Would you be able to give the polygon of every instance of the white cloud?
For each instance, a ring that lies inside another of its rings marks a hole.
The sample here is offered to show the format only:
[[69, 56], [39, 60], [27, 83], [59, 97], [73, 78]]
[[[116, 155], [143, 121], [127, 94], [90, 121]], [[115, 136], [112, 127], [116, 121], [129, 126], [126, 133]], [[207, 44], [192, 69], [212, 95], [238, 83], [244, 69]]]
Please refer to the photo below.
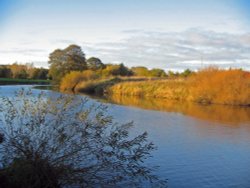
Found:
[[[131, 67], [134, 66], [146, 66], [150, 68], [162, 68], [166, 70], [170, 69], [175, 70], [182, 70], [187, 68], [194, 69], [200, 69], [202, 66], [215, 65], [226, 68], [231, 67], [242, 68], [250, 70], [250, 33], [236, 34], [218, 32], [200, 29], [195, 28], [180, 32], [151, 32], [140, 30], [128, 30], [124, 31], [130, 36], [115, 42], [104, 42], [98, 43], [92, 42], [76, 43], [82, 46], [83, 51], [87, 54], [87, 57], [96, 56], [102, 59], [105, 63], [116, 62], [122, 62]], [[16, 61], [23, 62], [38, 62], [37, 65], [47, 66], [48, 55], [56, 48], [64, 48], [70, 44], [80, 40], [71, 40], [61, 39], [58, 37], [57, 39], [49, 40], [25, 41], [21, 41], [17, 44], [12, 41], [12, 43], [6, 41], [5, 47], [0, 47], [0, 64], [11, 63]]]
[[135, 34], [128, 38], [116, 43], [100, 43], [84, 46], [82, 47], [90, 54], [96, 55], [103, 59], [106, 62], [119, 61], [124, 63], [129, 66], [134, 66], [138, 65], [143, 66], [147, 66], [151, 68], [156, 67], [166, 69], [182, 70], [186, 68], [197, 69], [205, 65], [217, 65], [224, 68], [233, 67], [239, 68], [239, 67], [250, 70], [250, 33], [240, 34], [236, 34], [222, 33], [199, 29], [192, 29], [182, 32], [150, 32], [136, 31]]

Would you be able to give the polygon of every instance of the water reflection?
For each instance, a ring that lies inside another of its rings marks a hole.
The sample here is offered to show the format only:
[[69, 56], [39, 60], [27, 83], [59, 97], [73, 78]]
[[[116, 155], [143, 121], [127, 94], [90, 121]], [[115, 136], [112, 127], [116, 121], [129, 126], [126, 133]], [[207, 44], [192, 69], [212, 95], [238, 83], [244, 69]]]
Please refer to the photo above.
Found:
[[226, 105], [203, 105], [187, 102], [180, 102], [168, 100], [152, 98], [145, 98], [124, 96], [116, 95], [111, 96], [107, 96], [101, 100], [104, 102], [108, 102], [123, 105], [136, 107], [144, 109], [161, 111], [172, 112], [176, 112], [204, 120], [214, 121], [217, 122], [224, 123], [230, 126], [231, 125], [236, 126], [243, 123], [250, 123], [250, 108], [248, 107], [224, 106]]
[[[191, 102], [180, 102], [172, 100], [152, 98], [145, 98], [130, 96], [112, 95], [107, 96], [89, 96], [98, 100], [105, 103], [111, 103], [128, 106], [137, 107], [142, 109], [151, 110], [179, 113], [189, 116], [204, 120], [216, 122], [225, 124], [228, 126], [236, 126], [244, 123], [249, 124], [250, 122], [250, 107], [246, 107], [223, 105], [203, 105]], [[41, 86], [39, 87], [35, 87], [35, 89], [46, 90], [55, 90], [50, 86]]]

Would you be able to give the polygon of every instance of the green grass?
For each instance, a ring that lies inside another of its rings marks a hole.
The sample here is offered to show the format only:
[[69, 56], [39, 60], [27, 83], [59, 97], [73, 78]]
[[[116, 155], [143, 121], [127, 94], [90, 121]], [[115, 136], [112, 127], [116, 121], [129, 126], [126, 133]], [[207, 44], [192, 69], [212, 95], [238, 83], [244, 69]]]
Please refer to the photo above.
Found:
[[35, 84], [50, 84], [50, 81], [48, 80], [41, 80], [25, 79], [20, 79], [4, 78], [0, 78], [0, 85], [24, 85], [28, 84], [26, 85], [32, 84], [30, 85]]

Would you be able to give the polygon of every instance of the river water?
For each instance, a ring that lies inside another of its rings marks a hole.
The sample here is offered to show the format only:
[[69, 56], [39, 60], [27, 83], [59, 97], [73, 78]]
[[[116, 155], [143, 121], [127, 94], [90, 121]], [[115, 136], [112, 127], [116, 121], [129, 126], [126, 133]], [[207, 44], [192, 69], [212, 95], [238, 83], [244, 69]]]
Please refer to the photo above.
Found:
[[[130, 98], [126, 97], [115, 96], [104, 99], [96, 99], [90, 98], [90, 102], [99, 102], [106, 103], [109, 107], [109, 113], [114, 117], [115, 121], [123, 123], [130, 121], [134, 121], [134, 126], [131, 131], [134, 135], [147, 131], [149, 134], [149, 140], [154, 142], [158, 149], [153, 152], [153, 157], [146, 161], [151, 164], [159, 166], [157, 173], [160, 177], [168, 179], [168, 187], [173, 188], [227, 188], [231, 187], [250, 188], [250, 108], [237, 107], [216, 105], [204, 106], [191, 103], [178, 103], [171, 101], [167, 101], [151, 99]], [[22, 87], [31, 87], [29, 86], [0, 86], [0, 96], [11, 96]], [[40, 92], [40, 89], [32, 89], [33, 92]], [[45, 91], [54, 94], [54, 91]]]

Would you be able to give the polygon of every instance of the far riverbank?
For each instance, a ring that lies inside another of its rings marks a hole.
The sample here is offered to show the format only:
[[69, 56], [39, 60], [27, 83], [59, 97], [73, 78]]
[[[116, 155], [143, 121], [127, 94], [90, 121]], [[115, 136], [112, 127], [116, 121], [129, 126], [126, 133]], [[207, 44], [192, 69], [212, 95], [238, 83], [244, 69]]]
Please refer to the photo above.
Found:
[[50, 80], [41, 80], [25, 79], [18, 79], [4, 78], [0, 78], [0, 85], [48, 85], [50, 84]]

